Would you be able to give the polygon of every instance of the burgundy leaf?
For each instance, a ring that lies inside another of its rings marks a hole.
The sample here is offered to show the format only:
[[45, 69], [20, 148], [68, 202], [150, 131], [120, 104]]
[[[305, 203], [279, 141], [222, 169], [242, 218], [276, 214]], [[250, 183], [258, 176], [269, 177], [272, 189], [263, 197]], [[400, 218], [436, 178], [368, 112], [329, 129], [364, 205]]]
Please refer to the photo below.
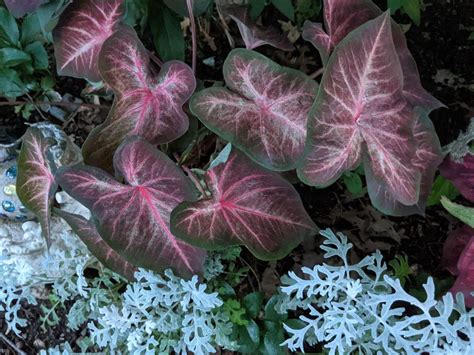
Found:
[[413, 111], [404, 98], [402, 89], [403, 81], [401, 68], [397, 58], [391, 35], [390, 17], [388, 12], [374, 20], [370, 21], [351, 33], [338, 47], [331, 59], [323, 76], [319, 93], [310, 117], [308, 139], [303, 165], [298, 171], [300, 179], [311, 185], [326, 186], [338, 179], [343, 172], [355, 169], [360, 163], [367, 149], [373, 175], [383, 183], [392, 196], [396, 196], [398, 201], [406, 205], [412, 205], [417, 202], [420, 182], [420, 171], [411, 163], [417, 149], [412, 131], [415, 117]]
[[52, 199], [57, 186], [53, 174], [55, 168], [50, 155], [49, 148], [56, 143], [53, 138], [47, 138], [42, 134], [41, 130], [35, 127], [29, 127], [22, 139], [22, 146], [18, 161], [18, 175], [16, 183], [16, 188], [18, 196], [26, 208], [36, 215], [39, 221], [44, 235], [48, 244], [50, 239], [50, 216]]
[[12, 15], [17, 18], [23, 17], [27, 13], [33, 12], [41, 5], [48, 0], [5, 0], [5, 4]]
[[401, 203], [390, 192], [386, 187], [385, 184], [375, 177], [370, 164], [366, 158], [365, 170], [369, 195], [373, 205], [385, 214], [397, 216], [403, 216], [415, 214], [424, 215], [428, 198], [430, 195], [432, 185], [436, 171], [443, 158], [441, 147], [433, 125], [426, 113], [421, 108], [415, 109], [417, 117], [413, 131], [416, 144], [416, 154], [412, 159], [413, 166], [416, 167], [421, 174], [421, 180], [419, 198], [418, 202], [414, 205], [408, 206]]
[[[363, 24], [381, 15], [382, 11], [370, 0], [324, 0], [324, 16], [325, 26], [327, 33], [323, 30], [321, 24], [312, 23], [306, 20], [303, 29], [303, 38], [313, 44], [319, 51], [324, 65], [326, 65], [329, 57], [334, 48], [351, 32]], [[405, 37], [403, 31], [399, 25], [392, 21], [392, 31], [393, 39], [398, 57], [402, 68], [404, 81], [403, 88], [406, 99], [414, 106], [421, 106], [428, 112], [444, 105], [427, 92], [421, 85], [418, 70], [414, 59], [408, 49]]]
[[125, 9], [123, 4], [125, 0], [77, 0], [70, 4], [62, 14], [58, 24], [53, 32], [55, 54], [58, 73], [61, 75], [83, 78], [96, 82], [101, 80], [98, 64], [100, 51], [105, 40], [120, 28], [120, 21], [124, 14]]
[[442, 263], [449, 272], [454, 275], [458, 275], [458, 269], [457, 265], [461, 255], [463, 251], [466, 247], [468, 243], [474, 236], [474, 229], [466, 225], [453, 231], [449, 234], [444, 244], [443, 249]]
[[474, 234], [471, 234], [471, 238], [464, 249], [460, 256], [457, 266], [458, 276], [455, 282], [450, 291], [455, 294], [458, 292], [462, 292], [464, 294], [466, 306], [470, 307], [474, 307], [474, 297], [470, 294], [474, 292]]
[[172, 232], [178, 237], [194, 245], [198, 245], [210, 250], [216, 250], [235, 245], [244, 245], [257, 257], [263, 260], [279, 259], [285, 256], [306, 237], [313, 236], [316, 226], [305, 211], [298, 194], [291, 184], [276, 173], [267, 171], [251, 161], [243, 154], [233, 151], [226, 163], [218, 165], [207, 172], [206, 181], [212, 196], [197, 202], [182, 202], [172, 213], [171, 218]]
[[58, 182], [65, 191], [85, 206], [91, 210], [99, 233], [114, 250], [136, 266], [150, 269], [159, 272], [167, 268], [173, 268], [179, 275], [188, 276], [201, 272], [206, 252], [176, 239], [170, 232], [169, 221], [171, 211], [183, 200], [191, 201], [195, 199], [195, 192], [191, 183], [178, 167], [165, 155], [140, 137], [128, 137], [114, 155], [114, 166], [117, 175], [123, 176], [126, 184], [119, 183], [108, 174], [98, 168], [85, 166], [78, 166], [61, 169], [58, 174]]
[[275, 28], [268, 26], [264, 28], [257, 25], [250, 17], [250, 12], [247, 6], [230, 5], [223, 8], [223, 12], [231, 17], [236, 22], [247, 49], [252, 49], [267, 44], [285, 51], [291, 51], [295, 48], [286, 35], [283, 34]]
[[192, 94], [196, 86], [196, 82], [192, 71], [186, 64], [176, 61], [171, 61], [164, 64], [159, 74], [155, 75], [151, 70], [148, 52], [138, 38], [136, 33], [132, 28], [124, 26], [121, 30], [110, 37], [104, 44], [100, 55], [99, 64], [102, 77], [115, 93], [115, 100], [112, 108], [105, 122], [92, 131], [83, 146], [83, 153], [86, 164], [97, 166], [111, 172], [113, 154], [125, 137], [134, 135], [143, 137], [153, 144], [160, 144], [169, 142], [184, 134], [188, 130], [189, 120], [182, 107]]
[[123, 276], [130, 281], [134, 281], [134, 274], [137, 268], [120, 255], [105, 242], [99, 234], [93, 222], [88, 220], [81, 216], [58, 209], [54, 209], [54, 213], [65, 220], [74, 232], [84, 243], [92, 254], [105, 266], [111, 270]]
[[452, 161], [448, 155], [440, 166], [440, 171], [443, 176], [448, 179], [452, 181], [454, 185], [461, 193], [465, 198], [474, 203], [474, 154], [467, 154], [463, 159], [463, 163], [459, 163]]
[[229, 55], [224, 64], [224, 76], [228, 89], [214, 87], [203, 90], [194, 95], [190, 104], [191, 111], [210, 129], [242, 150], [256, 162], [272, 170], [283, 171], [295, 168], [296, 162], [303, 153], [306, 136], [307, 119], [317, 91], [317, 83], [299, 71], [283, 67], [254, 51], [243, 49], [234, 49]]

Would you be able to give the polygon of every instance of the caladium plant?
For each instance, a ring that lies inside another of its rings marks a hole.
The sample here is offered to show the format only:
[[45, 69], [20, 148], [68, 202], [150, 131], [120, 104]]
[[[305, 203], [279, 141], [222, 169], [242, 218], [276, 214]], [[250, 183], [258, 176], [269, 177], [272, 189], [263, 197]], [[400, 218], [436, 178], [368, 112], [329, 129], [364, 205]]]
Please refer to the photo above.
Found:
[[139, 269], [128, 261], [114, 250], [103, 240], [93, 222], [94, 221], [89, 221], [83, 217], [60, 209], [54, 209], [54, 213], [65, 220], [71, 228], [80, 238], [95, 257], [106, 267], [132, 281], [134, 280], [134, 273]]
[[[330, 56], [336, 47], [349, 33], [368, 21], [380, 16], [383, 12], [370, 0], [324, 0], [324, 20], [326, 32], [320, 23], [305, 22], [302, 34], [303, 38], [311, 42], [318, 50], [320, 54], [324, 65], [327, 65]], [[413, 106], [421, 106], [429, 112], [434, 109], [444, 106], [421, 86], [417, 67], [413, 57], [408, 49], [403, 31], [399, 25], [392, 21], [392, 34], [397, 56], [398, 56], [403, 73], [403, 90], [406, 98]]]
[[317, 83], [299, 71], [283, 67], [254, 51], [243, 49], [235, 49], [229, 55], [224, 64], [224, 76], [227, 88], [212, 87], [201, 91], [194, 95], [190, 103], [191, 111], [211, 130], [245, 152], [248, 156], [261, 165], [271, 170], [282, 171], [294, 169], [297, 161], [303, 152], [306, 137], [308, 114], [315, 98], [317, 89]]
[[41, 225], [43, 234], [49, 243], [50, 238], [50, 219], [52, 199], [57, 186], [54, 176], [56, 168], [53, 158], [49, 149], [56, 143], [54, 139], [49, 137], [45, 137], [39, 128], [34, 127], [30, 127], [23, 137], [23, 141], [21, 150], [18, 161], [19, 170], [16, 185], [17, 195], [25, 206], [36, 215]]
[[57, 179], [61, 187], [70, 195], [91, 210], [98, 231], [106, 243], [127, 260], [138, 267], [143, 267], [160, 272], [167, 268], [172, 268], [178, 275], [187, 276], [201, 273], [206, 254], [204, 250], [189, 245], [175, 238], [170, 231], [169, 219], [171, 211], [182, 201], [192, 201], [197, 197], [193, 185], [178, 167], [165, 155], [143, 139], [138, 137], [128, 137], [114, 155], [114, 165], [117, 176], [121, 176], [126, 183], [120, 183], [104, 171], [95, 167], [77, 165], [60, 169], [57, 175]]
[[164, 64], [157, 76], [151, 68], [149, 54], [139, 39], [134, 29], [124, 25], [121, 30], [112, 35], [103, 45], [99, 60], [99, 67], [103, 79], [113, 90], [115, 94], [114, 104], [105, 122], [91, 132], [83, 146], [84, 163], [102, 168], [112, 173], [112, 159], [114, 152], [126, 136], [139, 135], [154, 144], [168, 143], [182, 135], [188, 130], [189, 120], [182, 107], [192, 94], [196, 86], [196, 82], [192, 70], [184, 63], [177, 61], [171, 61]]
[[[395, 200], [406, 206], [418, 205], [415, 210], [419, 209], [425, 202], [420, 203], [420, 184], [422, 177], [431, 184], [433, 170], [439, 162], [439, 147], [430, 123], [426, 118], [417, 121], [420, 114], [419, 110], [415, 110], [406, 98], [403, 72], [392, 37], [392, 23], [388, 12], [352, 31], [336, 48], [327, 65], [316, 101], [310, 114], [308, 140], [304, 158], [298, 171], [299, 178], [311, 185], [327, 186], [340, 177], [343, 172], [355, 169], [363, 160], [370, 177], [368, 181], [370, 185], [371, 197], [386, 213], [400, 215], [413, 212], [386, 200]], [[426, 153], [431, 159], [422, 158], [417, 160], [417, 155], [422, 156]]]
[[88, 79], [89, 81], [96, 82], [102, 79], [99, 71], [98, 60], [100, 51], [105, 40], [121, 28], [121, 21], [125, 11], [124, 0], [77, 0], [70, 4], [66, 9], [61, 16], [58, 24], [53, 31], [54, 47], [58, 73], [62, 75]]
[[49, 0], [5, 0], [5, 4], [12, 15], [18, 18], [22, 17], [26, 14], [35, 11], [39, 6], [48, 1]]
[[454, 161], [448, 155], [445, 159], [439, 168], [442, 175], [446, 178], [452, 181], [454, 185], [461, 193], [465, 198], [474, 203], [474, 155], [469, 153], [463, 157], [463, 161], [458, 163]]
[[184, 202], [176, 207], [171, 216], [172, 232], [178, 237], [194, 245], [212, 250], [216, 250], [235, 245], [244, 245], [257, 257], [264, 260], [278, 259], [287, 255], [305, 237], [314, 236], [316, 227], [306, 212], [297, 192], [289, 182], [276, 173], [268, 171], [260, 167], [238, 151], [232, 150], [227, 161], [208, 170], [205, 180], [211, 195], [195, 202]]
[[450, 291], [453, 293], [462, 292], [465, 297], [466, 305], [469, 307], [474, 307], [474, 296], [470, 294], [474, 292], [474, 229], [468, 226], [463, 226], [450, 233], [443, 247], [443, 264], [453, 275], [457, 275], [456, 281]]

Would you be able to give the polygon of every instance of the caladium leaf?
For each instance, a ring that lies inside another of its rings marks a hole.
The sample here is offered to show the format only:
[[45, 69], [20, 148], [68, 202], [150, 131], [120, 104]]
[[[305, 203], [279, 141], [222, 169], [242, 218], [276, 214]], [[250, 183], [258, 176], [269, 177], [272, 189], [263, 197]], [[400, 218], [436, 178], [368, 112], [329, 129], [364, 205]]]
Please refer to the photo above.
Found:
[[18, 160], [18, 174], [16, 184], [16, 190], [19, 198], [25, 207], [37, 216], [41, 226], [43, 234], [49, 244], [50, 239], [50, 222], [51, 204], [57, 185], [53, 175], [56, 168], [53, 162], [53, 158], [49, 150], [56, 143], [54, 139], [43, 135], [40, 129], [35, 127], [29, 127], [23, 137], [21, 151]]
[[48, 1], [46, 0], [5, 0], [5, 4], [12, 15], [18, 18], [22, 17], [26, 14], [34, 11], [42, 4]]
[[322, 29], [322, 25], [306, 21], [303, 26], [302, 37], [313, 44], [318, 50], [321, 56], [323, 63], [327, 63], [329, 56], [337, 44], [349, 34], [353, 30], [370, 20], [380, 15], [381, 11], [371, 0], [324, 0], [324, 23], [327, 33]]
[[390, 18], [388, 12], [373, 20], [368, 22], [347, 36], [335, 51], [322, 78], [321, 87], [310, 117], [308, 139], [305, 156], [301, 167], [298, 171], [298, 176], [307, 184], [325, 186], [330, 184], [339, 178], [343, 172], [355, 169], [360, 163], [364, 155], [368, 154], [374, 176], [383, 183], [392, 196], [396, 196], [398, 201], [406, 205], [413, 205], [419, 200], [420, 171], [411, 163], [416, 151], [416, 143], [412, 133], [415, 117], [413, 111], [404, 98], [402, 87], [403, 83], [402, 73], [392, 40]]
[[461, 254], [457, 265], [458, 269], [458, 276], [455, 283], [450, 290], [453, 294], [460, 292], [464, 293], [465, 303], [467, 307], [474, 307], [474, 296], [471, 294], [474, 293], [474, 234]]
[[457, 265], [461, 255], [464, 250], [471, 239], [474, 238], [474, 229], [466, 225], [453, 231], [449, 234], [443, 246], [442, 264], [449, 272], [454, 275], [458, 275], [458, 270]]
[[[321, 24], [306, 21], [304, 25], [302, 35], [304, 39], [311, 42], [318, 50], [320, 54], [324, 65], [326, 65], [330, 55], [334, 49], [349, 33], [368, 21], [380, 16], [383, 12], [370, 0], [324, 0], [324, 17], [325, 27], [327, 32], [324, 31]], [[408, 101], [414, 106], [422, 106], [427, 112], [445, 106], [422, 88], [417, 67], [414, 59], [408, 49], [405, 37], [403, 31], [399, 25], [392, 21], [392, 34], [396, 50], [403, 72], [404, 81], [403, 88], [404, 93]]]
[[235, 245], [244, 245], [257, 257], [264, 260], [278, 259], [287, 255], [304, 237], [313, 236], [316, 226], [305, 211], [298, 194], [291, 184], [276, 173], [267, 171], [251, 161], [243, 154], [233, 149], [227, 162], [216, 166], [208, 171], [205, 178], [212, 196], [196, 202], [183, 202], [172, 212], [171, 219], [172, 232], [178, 237], [194, 245], [198, 245], [210, 250], [216, 250]]
[[224, 13], [230, 16], [231, 19], [236, 22], [243, 40], [247, 49], [252, 49], [267, 44], [285, 51], [291, 51], [295, 48], [288, 38], [274, 27], [259, 27], [251, 18], [249, 8], [246, 6], [233, 5], [222, 8]]
[[151, 71], [148, 52], [138, 38], [136, 33], [131, 27], [125, 27], [110, 37], [104, 44], [100, 55], [99, 64], [102, 77], [115, 93], [115, 101], [106, 121], [91, 132], [83, 146], [84, 161], [88, 164], [100, 167], [110, 172], [112, 171], [112, 159], [114, 152], [126, 136], [138, 135], [144, 138], [153, 144], [167, 143], [179, 137], [187, 131], [189, 124], [189, 120], [182, 107], [192, 94], [196, 86], [196, 82], [192, 71], [186, 64], [176, 61], [171, 61], [164, 64], [157, 76]]
[[107, 244], [134, 265], [160, 272], [167, 268], [173, 268], [176, 273], [186, 277], [201, 272], [206, 252], [177, 239], [170, 233], [169, 220], [170, 214], [174, 207], [184, 200], [193, 201], [197, 196], [191, 183], [178, 167], [165, 155], [140, 137], [128, 137], [115, 153], [114, 164], [116, 174], [122, 176], [126, 184], [121, 184], [101, 169], [87, 166], [78, 166], [62, 168], [58, 171], [57, 179], [61, 187], [70, 195], [92, 211], [97, 229]]
[[296, 162], [303, 152], [305, 143], [308, 114], [315, 98], [317, 89], [316, 82], [300, 72], [292, 69], [282, 67], [259, 53], [244, 49], [234, 49], [229, 55], [224, 64], [224, 77], [228, 88], [210, 88], [202, 90], [193, 96], [190, 103], [191, 111], [210, 129], [242, 150], [252, 159], [268, 169], [280, 171], [291, 170], [296, 166]]
[[441, 146], [433, 125], [429, 118], [420, 107], [415, 110], [417, 117], [413, 130], [416, 146], [416, 153], [412, 160], [413, 166], [417, 168], [421, 175], [419, 199], [416, 204], [409, 206], [403, 204], [398, 201], [396, 197], [392, 195], [383, 182], [382, 182], [374, 176], [370, 162], [366, 159], [365, 170], [369, 195], [373, 205], [385, 214], [397, 216], [405, 216], [415, 214], [425, 215], [424, 214], [428, 198], [430, 196], [433, 182], [436, 171], [443, 158]]
[[53, 32], [55, 55], [58, 74], [63, 75], [87, 79], [90, 81], [96, 82], [101, 80], [98, 64], [99, 56], [100, 51], [105, 40], [120, 28], [120, 21], [124, 14], [125, 9], [124, 4], [124, 0], [83, 0], [79, 1], [75, 1], [70, 5], [66, 9], [62, 14], [56, 27]]
[[448, 179], [451, 180], [454, 185], [461, 193], [465, 198], [474, 203], [474, 154], [468, 154], [463, 158], [463, 162], [461, 163], [454, 162], [448, 155], [440, 166], [440, 171], [443, 176]]
[[90, 221], [79, 215], [74, 214], [58, 209], [54, 209], [54, 213], [65, 220], [75, 234], [77, 234], [82, 241], [93, 255], [105, 266], [111, 270], [123, 276], [130, 281], [134, 281], [134, 274], [138, 269], [108, 245], [102, 238], [98, 232], [96, 227], [92, 221]]

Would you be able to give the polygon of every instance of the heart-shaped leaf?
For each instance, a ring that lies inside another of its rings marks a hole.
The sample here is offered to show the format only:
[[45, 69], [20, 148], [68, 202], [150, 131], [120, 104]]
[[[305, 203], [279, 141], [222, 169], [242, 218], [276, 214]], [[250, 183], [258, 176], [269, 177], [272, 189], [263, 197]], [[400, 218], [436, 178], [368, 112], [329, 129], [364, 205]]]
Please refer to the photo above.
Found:
[[[305, 22], [302, 35], [304, 39], [310, 41], [319, 51], [324, 65], [326, 65], [331, 53], [334, 49], [349, 33], [368, 21], [380, 16], [383, 12], [370, 0], [324, 0], [324, 17], [326, 32], [322, 29], [322, 25], [308, 21]], [[399, 25], [392, 21], [392, 31], [393, 39], [398, 57], [403, 71], [404, 82], [403, 87], [404, 95], [413, 106], [421, 106], [428, 112], [444, 105], [427, 92], [421, 85], [418, 70], [414, 59], [408, 49], [405, 37], [403, 31]]]
[[68, 6], [61, 16], [58, 24], [53, 31], [55, 54], [58, 74], [63, 75], [86, 79], [91, 81], [96, 82], [101, 80], [98, 64], [100, 51], [105, 40], [120, 28], [120, 21], [124, 15], [124, 0], [81, 0], [74, 2]]
[[250, 12], [247, 6], [231, 5], [223, 8], [223, 12], [231, 17], [236, 22], [243, 40], [247, 49], [252, 49], [267, 44], [285, 51], [292, 51], [294, 47], [287, 37], [275, 28], [268, 26], [264, 28], [259, 26], [251, 20]]
[[453, 231], [449, 234], [444, 244], [443, 249], [442, 263], [449, 272], [454, 275], [458, 275], [458, 270], [457, 265], [461, 255], [463, 251], [469, 242], [474, 236], [474, 229], [466, 225]]
[[474, 154], [468, 154], [463, 158], [463, 162], [461, 163], [454, 162], [448, 155], [440, 166], [440, 171], [443, 176], [448, 179], [452, 181], [454, 185], [461, 193], [465, 198], [474, 203]]
[[99, 234], [93, 222], [88, 220], [81, 216], [58, 209], [54, 209], [54, 213], [65, 220], [75, 234], [77, 234], [93, 255], [104, 265], [111, 270], [123, 276], [130, 281], [134, 281], [134, 274], [138, 269], [109, 246], [102, 238]]
[[200, 274], [206, 253], [203, 250], [190, 246], [174, 237], [169, 230], [169, 219], [171, 211], [183, 200], [192, 201], [196, 196], [193, 186], [185, 175], [167, 156], [139, 137], [128, 137], [114, 155], [114, 163], [116, 174], [122, 176], [127, 184], [122, 184], [100, 169], [87, 166], [77, 166], [60, 169], [57, 176], [60, 186], [70, 195], [92, 211], [97, 229], [107, 244], [134, 265], [160, 272], [167, 268], [173, 268], [175, 272], [182, 276]]
[[304, 161], [298, 172], [300, 179], [311, 185], [326, 186], [338, 179], [343, 172], [355, 169], [360, 163], [367, 150], [374, 175], [398, 201], [406, 205], [412, 205], [418, 202], [420, 179], [420, 171], [411, 163], [417, 147], [412, 133], [415, 117], [413, 110], [406, 101], [402, 91], [403, 79], [402, 72], [392, 39], [389, 12], [363, 25], [346, 37], [336, 49], [327, 66], [315, 104], [310, 116], [308, 139]]
[[198, 245], [210, 250], [216, 250], [235, 245], [244, 245], [257, 257], [263, 260], [279, 259], [285, 256], [306, 237], [314, 235], [316, 226], [305, 211], [298, 194], [291, 184], [276, 173], [267, 171], [251, 161], [244, 155], [233, 150], [226, 164], [220, 164], [208, 171], [205, 178], [212, 197], [195, 202], [182, 202], [172, 213], [171, 218], [172, 232], [178, 237], [194, 245]]
[[103, 78], [115, 93], [115, 101], [106, 121], [91, 132], [83, 146], [83, 153], [86, 164], [97, 166], [112, 172], [112, 159], [114, 152], [126, 136], [138, 135], [144, 138], [153, 144], [160, 144], [169, 142], [184, 134], [188, 130], [189, 120], [182, 107], [192, 94], [196, 86], [196, 82], [192, 71], [186, 64], [176, 61], [171, 61], [164, 64], [158, 75], [153, 74], [150, 67], [148, 52], [138, 38], [136, 33], [132, 28], [124, 26], [121, 30], [110, 37], [104, 44], [100, 56], [100, 70]]
[[404, 216], [414, 214], [424, 215], [425, 210], [428, 198], [431, 193], [431, 189], [436, 171], [443, 158], [441, 147], [433, 125], [426, 113], [420, 108], [416, 109], [417, 119], [413, 131], [416, 144], [416, 153], [412, 160], [413, 166], [417, 168], [421, 175], [419, 199], [416, 204], [409, 206], [400, 203], [395, 196], [390, 193], [385, 184], [375, 177], [370, 163], [366, 160], [365, 169], [369, 195], [373, 205], [385, 214], [397, 216]]
[[43, 3], [47, 2], [47, 0], [5, 0], [4, 2], [11, 14], [17, 18], [23, 17], [27, 13], [33, 12]]
[[56, 168], [54, 165], [49, 149], [56, 143], [53, 138], [45, 137], [39, 128], [33, 127], [29, 127], [22, 139], [22, 146], [18, 161], [18, 174], [16, 184], [16, 190], [19, 198], [25, 207], [37, 216], [41, 226], [43, 234], [48, 244], [50, 240], [50, 216], [52, 199], [57, 186], [53, 175]]
[[303, 152], [305, 143], [308, 114], [316, 96], [317, 84], [301, 72], [281, 66], [255, 51], [243, 49], [234, 49], [227, 58], [224, 64], [224, 76], [228, 89], [215, 87], [202, 90], [193, 96], [190, 105], [191, 111], [210, 129], [242, 150], [252, 159], [268, 169], [280, 171], [291, 170], [296, 166], [296, 162]]

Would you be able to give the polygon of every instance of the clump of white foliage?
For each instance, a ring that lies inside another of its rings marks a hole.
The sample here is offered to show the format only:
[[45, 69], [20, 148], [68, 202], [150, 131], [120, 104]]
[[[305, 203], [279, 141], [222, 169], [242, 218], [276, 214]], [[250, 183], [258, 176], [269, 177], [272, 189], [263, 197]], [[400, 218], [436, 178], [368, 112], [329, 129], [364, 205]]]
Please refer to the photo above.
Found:
[[[387, 268], [379, 251], [352, 265], [348, 261], [348, 253], [352, 246], [343, 234], [335, 234], [329, 229], [320, 232], [325, 238], [321, 247], [325, 252], [325, 258], [339, 258], [342, 265], [334, 266], [323, 263], [312, 268], [302, 267], [303, 278], [292, 272], [282, 279], [283, 284], [281, 288], [283, 296], [277, 307], [278, 311], [298, 310], [304, 314], [299, 317], [301, 325], [293, 328], [284, 324], [289, 337], [283, 344], [293, 351], [304, 351], [304, 342], [310, 344], [323, 343], [329, 354], [370, 354], [382, 351], [389, 354], [409, 354], [425, 352], [431, 353], [474, 354], [474, 310], [467, 312], [462, 295], [458, 294], [455, 302], [451, 293], [446, 294], [441, 300], [435, 300], [434, 281], [430, 277], [424, 287], [426, 299], [421, 301], [407, 293], [401, 286], [399, 281], [387, 275]], [[404, 306], [410, 305], [410, 313], [416, 310], [414, 314], [408, 316]]]
[[175, 276], [170, 269], [162, 275], [141, 269], [135, 274], [136, 282], [129, 284], [122, 298], [121, 304], [115, 304], [99, 309], [100, 315], [95, 322], [88, 323], [92, 341], [100, 347], [110, 350], [120, 349], [133, 354], [154, 353], [169, 353], [186, 354], [190, 352], [197, 354], [204, 354], [216, 352], [215, 346], [230, 348], [236, 347], [229, 339], [232, 331], [232, 325], [227, 314], [220, 310], [223, 302], [219, 297], [217, 292], [206, 292], [207, 285], [199, 282], [196, 275], [190, 280], [185, 280]]

